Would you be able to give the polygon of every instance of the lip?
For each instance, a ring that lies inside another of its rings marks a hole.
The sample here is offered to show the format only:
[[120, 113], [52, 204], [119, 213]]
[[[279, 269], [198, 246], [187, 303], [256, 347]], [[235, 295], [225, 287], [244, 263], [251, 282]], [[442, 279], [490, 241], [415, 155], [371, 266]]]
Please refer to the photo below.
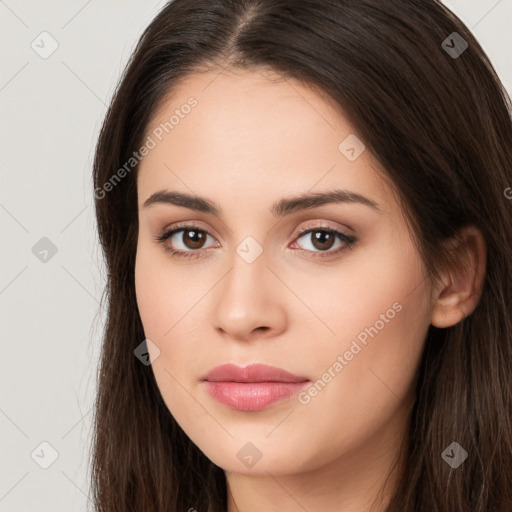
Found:
[[295, 375], [280, 368], [262, 364], [253, 364], [243, 367], [232, 364], [224, 364], [219, 366], [215, 367], [202, 377], [202, 380], [206, 380], [212, 382], [232, 382], [247, 383], [270, 382], [292, 383], [308, 381], [309, 379], [305, 377]]
[[243, 367], [230, 364], [225, 364], [214, 368], [202, 377], [206, 390], [214, 399], [231, 408], [244, 411], [254, 411], [261, 410], [275, 402], [291, 396], [299, 391], [310, 381], [307, 377], [298, 376], [279, 368], [262, 364], [253, 364]]

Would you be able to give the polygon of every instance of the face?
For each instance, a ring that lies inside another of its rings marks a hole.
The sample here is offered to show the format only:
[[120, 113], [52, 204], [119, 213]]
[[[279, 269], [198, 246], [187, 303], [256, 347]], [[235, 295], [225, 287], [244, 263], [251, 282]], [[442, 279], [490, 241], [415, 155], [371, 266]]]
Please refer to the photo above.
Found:
[[[344, 459], [357, 463], [375, 460], [402, 438], [408, 407], [412, 401], [414, 381], [432, 311], [431, 288], [395, 194], [383, 179], [383, 170], [365, 147], [340, 109], [318, 91], [291, 80], [271, 80], [270, 74], [246, 71], [217, 73], [188, 75], [153, 118], [147, 130], [148, 149], [137, 175], [139, 228], [135, 276], [138, 306], [150, 350], [155, 378], [168, 409], [193, 442], [218, 466], [237, 473], [283, 475], [314, 470]], [[236, 373], [210, 373], [215, 367], [229, 363], [242, 368]], [[171, 193], [186, 194], [206, 201], [194, 205]], [[276, 368], [269, 369], [243, 370], [254, 363]], [[294, 382], [274, 369], [285, 370], [296, 377]], [[298, 201], [309, 194], [317, 200]]]

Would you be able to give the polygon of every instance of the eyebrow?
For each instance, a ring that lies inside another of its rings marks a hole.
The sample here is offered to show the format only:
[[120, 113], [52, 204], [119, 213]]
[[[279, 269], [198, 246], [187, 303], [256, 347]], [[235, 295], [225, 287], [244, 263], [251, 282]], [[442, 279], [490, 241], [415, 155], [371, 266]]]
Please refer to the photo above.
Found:
[[[318, 207], [326, 204], [341, 203], [358, 203], [364, 205], [381, 212], [379, 205], [374, 201], [360, 194], [346, 190], [340, 189], [330, 191], [307, 194], [302, 194], [294, 197], [286, 198], [282, 198], [272, 205], [271, 210], [272, 215], [276, 217], [283, 217], [289, 214]], [[222, 211], [213, 201], [206, 198], [175, 191], [162, 190], [152, 194], [144, 203], [142, 207], [147, 208], [156, 204], [171, 204], [184, 207], [201, 212], [208, 213], [220, 218]]]

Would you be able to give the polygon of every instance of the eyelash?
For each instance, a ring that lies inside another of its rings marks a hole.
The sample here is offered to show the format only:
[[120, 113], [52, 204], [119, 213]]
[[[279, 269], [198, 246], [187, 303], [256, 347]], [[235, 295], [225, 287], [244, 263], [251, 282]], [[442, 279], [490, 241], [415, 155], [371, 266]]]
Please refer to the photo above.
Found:
[[[346, 245], [334, 251], [311, 251], [304, 249], [297, 249], [306, 253], [314, 252], [315, 256], [307, 256], [315, 258], [330, 257], [352, 249], [357, 241], [355, 237], [343, 233], [331, 227], [325, 227], [317, 226], [303, 228], [296, 236], [297, 239], [309, 233], [318, 231], [325, 232], [332, 234], [339, 238]], [[175, 234], [181, 231], [199, 231], [214, 238], [208, 231], [192, 224], [184, 224], [175, 226], [171, 229], [163, 232], [153, 238], [158, 242], [163, 244]], [[174, 257], [181, 258], [199, 258], [201, 250], [209, 250], [207, 249], [202, 249], [186, 251], [176, 250], [164, 245], [164, 249]]]

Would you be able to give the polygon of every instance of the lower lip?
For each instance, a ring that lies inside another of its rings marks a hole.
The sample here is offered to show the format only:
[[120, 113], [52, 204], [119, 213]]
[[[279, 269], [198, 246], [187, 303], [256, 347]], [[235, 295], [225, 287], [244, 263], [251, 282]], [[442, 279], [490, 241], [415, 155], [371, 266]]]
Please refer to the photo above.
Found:
[[296, 382], [254, 382], [250, 383], [230, 382], [216, 382], [204, 381], [208, 393], [219, 402], [231, 408], [243, 411], [258, 411], [277, 401], [298, 393], [310, 381]]

